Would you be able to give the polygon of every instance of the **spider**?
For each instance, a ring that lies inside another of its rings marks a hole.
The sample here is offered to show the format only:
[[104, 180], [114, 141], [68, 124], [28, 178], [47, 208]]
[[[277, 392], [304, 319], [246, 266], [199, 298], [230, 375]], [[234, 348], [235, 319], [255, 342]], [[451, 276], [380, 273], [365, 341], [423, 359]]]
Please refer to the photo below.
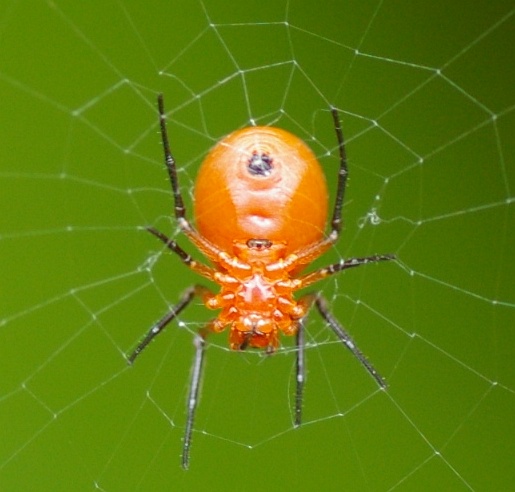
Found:
[[155, 337], [196, 298], [200, 298], [207, 308], [221, 311], [218, 315], [196, 334], [194, 341], [195, 352], [187, 402], [187, 416], [181, 460], [184, 470], [189, 467], [192, 436], [207, 335], [230, 328], [229, 343], [232, 350], [243, 350], [249, 347], [263, 349], [270, 355], [279, 346], [279, 335], [295, 336], [296, 354], [296, 386], [294, 424], [298, 428], [302, 419], [302, 406], [305, 377], [305, 345], [304, 320], [313, 305], [345, 347], [355, 356], [381, 388], [387, 387], [384, 380], [365, 357], [344, 328], [330, 312], [326, 301], [320, 293], [308, 293], [295, 300], [293, 293], [341, 271], [369, 263], [395, 259], [391, 254], [347, 259], [303, 275], [302, 270], [325, 252], [338, 240], [342, 226], [342, 210], [348, 172], [343, 133], [336, 107], [331, 109], [339, 150], [339, 166], [337, 192], [328, 235], [324, 235], [328, 208], [328, 191], [323, 172], [314, 154], [303, 141], [286, 131], [273, 127], [249, 127], [238, 130], [221, 140], [207, 155], [196, 178], [194, 198], [196, 227], [188, 220], [167, 133], [163, 94], [158, 94], [159, 121], [165, 160], [173, 192], [175, 217], [182, 232], [195, 247], [208, 259], [212, 266], [196, 261], [174, 241], [153, 227], [147, 227], [148, 231], [159, 239], [189, 268], [201, 276], [219, 285], [218, 294], [199, 284], [187, 288], [176, 305], [150, 329], [128, 359], [130, 365]]

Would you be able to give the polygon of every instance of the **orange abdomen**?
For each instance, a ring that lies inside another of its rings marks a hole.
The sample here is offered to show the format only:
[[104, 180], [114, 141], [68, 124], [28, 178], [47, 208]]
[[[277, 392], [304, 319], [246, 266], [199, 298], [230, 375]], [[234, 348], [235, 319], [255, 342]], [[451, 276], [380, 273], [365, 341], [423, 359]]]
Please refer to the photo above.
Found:
[[201, 235], [223, 250], [232, 253], [234, 240], [262, 239], [287, 242], [287, 254], [323, 238], [327, 218], [328, 194], [324, 174], [314, 154], [304, 142], [287, 131], [272, 127], [249, 127], [232, 133], [221, 141], [209, 152], [200, 169], [195, 186], [195, 215], [196, 225]]

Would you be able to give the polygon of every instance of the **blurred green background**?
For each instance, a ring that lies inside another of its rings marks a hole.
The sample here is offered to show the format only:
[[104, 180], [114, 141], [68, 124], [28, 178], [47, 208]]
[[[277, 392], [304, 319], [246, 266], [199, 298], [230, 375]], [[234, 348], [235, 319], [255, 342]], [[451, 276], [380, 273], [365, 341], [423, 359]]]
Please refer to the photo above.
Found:
[[[71, 0], [25, 1], [6, 0], [0, 12], [0, 491], [250, 490], [316, 490], [397, 491], [451, 490], [506, 491], [515, 484], [515, 319], [514, 264], [515, 9], [512, 1], [444, 1], [422, 2], [267, 0], [235, 3], [218, 0], [76, 2]], [[351, 173], [345, 209], [346, 229], [341, 241], [317, 266], [351, 256], [394, 252], [399, 261], [352, 270], [320, 284], [334, 311], [390, 385], [387, 392], [378, 391], [373, 381], [314, 314], [309, 318], [304, 427], [293, 429], [294, 359], [291, 339], [275, 357], [228, 352], [225, 334], [211, 337], [189, 471], [179, 468], [186, 393], [193, 352], [192, 334], [211, 315], [198, 303], [185, 311], [129, 369], [124, 359], [145, 332], [196, 278], [141, 227], [152, 224], [174, 237], [178, 231], [171, 217], [172, 202], [161, 154], [155, 106], [156, 93], [165, 93], [171, 140], [191, 214], [192, 183], [203, 156], [222, 135], [249, 124], [273, 124], [293, 131], [313, 147], [326, 171], [333, 195], [338, 158], [328, 105], [341, 109]]]

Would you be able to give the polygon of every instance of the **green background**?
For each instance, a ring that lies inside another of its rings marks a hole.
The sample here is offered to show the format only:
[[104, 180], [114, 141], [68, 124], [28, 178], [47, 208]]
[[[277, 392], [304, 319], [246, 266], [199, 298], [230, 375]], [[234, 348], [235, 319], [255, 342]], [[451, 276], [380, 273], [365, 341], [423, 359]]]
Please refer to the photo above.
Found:
[[[398, 490], [512, 490], [515, 479], [515, 322], [514, 263], [515, 10], [512, 1], [246, 1], [6, 1], [0, 9], [0, 491], [100, 490]], [[340, 242], [318, 265], [350, 256], [394, 252], [399, 261], [349, 271], [320, 285], [333, 310], [390, 385], [383, 393], [313, 312], [309, 320], [308, 379], [305, 392], [305, 425], [299, 429], [292, 428], [294, 358], [290, 339], [275, 357], [228, 352], [225, 334], [211, 337], [189, 471], [179, 468], [187, 386], [193, 352], [192, 333], [210, 316], [200, 304], [190, 307], [129, 369], [124, 358], [145, 332], [196, 278], [141, 227], [152, 224], [170, 235], [177, 234], [158, 134], [155, 101], [157, 92], [165, 93], [171, 138], [189, 208], [194, 175], [207, 150], [225, 133], [253, 123], [278, 125], [308, 141], [324, 165], [333, 197], [337, 164], [335, 137], [327, 107], [335, 104], [342, 112], [351, 175], [345, 208], [346, 230]]]

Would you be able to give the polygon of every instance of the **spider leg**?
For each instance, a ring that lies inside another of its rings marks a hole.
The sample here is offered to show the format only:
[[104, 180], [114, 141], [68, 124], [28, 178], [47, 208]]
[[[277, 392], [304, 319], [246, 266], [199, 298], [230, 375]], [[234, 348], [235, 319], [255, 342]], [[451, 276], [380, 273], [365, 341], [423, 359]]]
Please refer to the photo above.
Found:
[[332, 226], [332, 231], [329, 237], [334, 236], [334, 242], [338, 237], [342, 227], [342, 221], [341, 217], [348, 174], [347, 159], [343, 133], [338, 111], [335, 107], [331, 107], [331, 112], [338, 143], [340, 162], [338, 177], [337, 191], [331, 224]]
[[301, 426], [302, 416], [302, 411], [303, 393], [305, 378], [305, 337], [304, 317], [298, 322], [298, 329], [296, 335], [296, 346], [297, 350], [296, 363], [296, 387], [295, 410], [295, 427]]
[[205, 348], [205, 338], [207, 334], [207, 330], [203, 330], [196, 335], [194, 340], [195, 350], [195, 356], [191, 374], [187, 404], [187, 419], [183, 443], [182, 458], [182, 466], [185, 470], [189, 468], [189, 458], [194, 421], [199, 395], [200, 383], [203, 371]]
[[338, 144], [339, 156], [339, 165], [337, 189], [331, 224], [331, 231], [329, 235], [305, 249], [302, 253], [297, 255], [298, 257], [297, 261], [303, 264], [308, 263], [319, 256], [338, 240], [342, 227], [342, 212], [348, 175], [348, 168], [345, 144], [342, 127], [338, 111], [335, 107], [330, 107], [331, 112]]
[[182, 295], [178, 303], [172, 307], [171, 311], [168, 313], [155, 324], [150, 329], [146, 335], [141, 341], [136, 348], [128, 358], [128, 363], [132, 364], [137, 357], [162, 330], [185, 308], [188, 306], [195, 296], [205, 299], [213, 295], [207, 288], [200, 285], [195, 285], [188, 288]]
[[193, 244], [212, 260], [216, 260], [219, 256], [220, 250], [209, 241], [201, 236], [195, 229], [186, 217], [186, 210], [178, 179], [176, 162], [171, 152], [166, 124], [166, 115], [163, 94], [159, 93], [157, 97], [159, 114], [159, 121], [163, 148], [165, 161], [171, 183], [174, 200], [174, 208], [175, 216], [181, 229]]
[[302, 282], [302, 288], [303, 288], [334, 274], [346, 269], [375, 262], [392, 260], [395, 259], [395, 255], [391, 254], [385, 254], [381, 255], [375, 255], [367, 257], [357, 258], [352, 258], [335, 263], [319, 269], [315, 271], [302, 276], [298, 279]]
[[387, 386], [383, 378], [368, 360], [357, 346], [345, 329], [334, 316], [330, 311], [328, 307], [327, 302], [321, 294], [318, 293], [314, 294], [307, 294], [298, 301], [301, 302], [308, 306], [314, 304], [318, 311], [339, 339], [351, 352], [358, 360], [381, 388], [386, 388]]
[[[314, 302], [321, 316], [322, 316], [345, 346], [346, 346], [374, 378], [380, 387], [385, 388], [386, 384], [382, 378], [368, 361], [353, 341], [350, 336], [328, 309], [326, 300], [319, 294], [307, 294], [298, 301], [305, 306], [307, 313]], [[298, 321], [298, 329], [296, 335], [296, 346], [297, 350], [296, 367], [296, 388], [295, 411], [295, 427], [301, 426], [302, 414], [303, 390], [305, 379], [305, 336], [304, 317]], [[338, 263], [330, 265], [298, 278], [302, 283], [302, 288], [312, 284], [326, 277], [334, 274], [346, 269], [362, 265], [373, 262], [390, 260], [395, 259], [395, 255], [388, 254], [386, 255], [376, 255], [360, 258], [352, 258], [347, 260], [343, 260]]]
[[166, 116], [164, 106], [163, 94], [158, 94], [158, 100], [159, 118], [162, 141], [166, 165], [172, 187], [174, 198], [174, 204], [175, 216], [179, 222], [184, 221], [188, 227], [190, 225], [185, 216], [186, 211], [178, 181], [176, 166], [176, 162], [171, 153], [169, 141], [166, 126]]
[[[208, 332], [208, 328], [204, 328], [195, 335], [194, 344], [196, 348], [189, 389], [187, 404], [187, 419], [183, 444], [182, 459], [182, 467], [187, 470], [189, 466], [189, 455], [195, 414], [198, 401], [199, 391], [203, 367], [205, 343], [205, 339]], [[152, 327], [127, 360], [131, 365], [137, 357], [162, 330], [184, 309], [190, 304], [194, 297], [201, 297], [204, 301], [208, 298], [213, 295], [210, 290], [203, 286], [199, 285], [195, 285], [188, 288], [182, 295], [178, 303], [161, 319]]]
[[169, 238], [163, 233], [152, 227], [147, 227], [146, 230], [158, 238], [172, 251], [178, 255], [181, 260], [186, 266], [207, 279], [212, 280], [215, 272], [212, 268], [196, 261], [173, 240]]
[[[331, 107], [331, 112], [338, 144], [340, 165], [339, 165], [337, 189], [336, 197], [331, 222], [331, 231], [328, 236], [316, 242], [301, 250], [289, 255], [281, 264], [286, 264], [305, 265], [312, 262], [326, 251], [338, 240], [342, 227], [342, 212], [348, 174], [347, 158], [343, 133], [341, 123], [337, 108]], [[279, 264], [276, 268], [275, 264], [271, 269], [280, 268]]]

